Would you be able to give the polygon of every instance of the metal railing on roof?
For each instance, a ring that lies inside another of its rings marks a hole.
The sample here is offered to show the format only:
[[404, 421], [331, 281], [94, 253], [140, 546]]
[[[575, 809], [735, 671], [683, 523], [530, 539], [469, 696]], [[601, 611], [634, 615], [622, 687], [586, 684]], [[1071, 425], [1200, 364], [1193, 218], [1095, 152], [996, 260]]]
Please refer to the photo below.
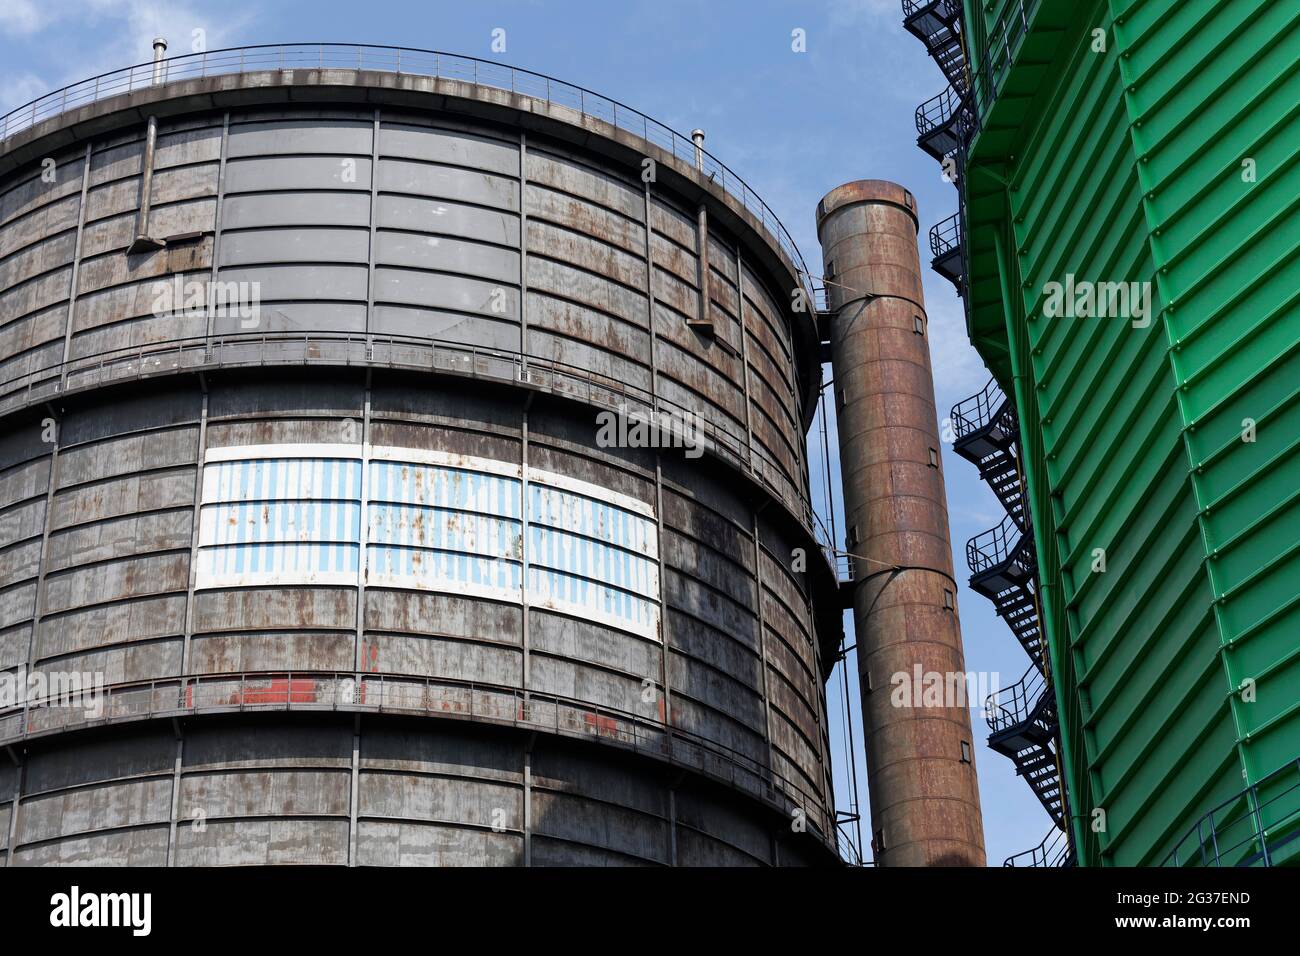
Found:
[[974, 110], [977, 117], [977, 126], [981, 125], [1012, 67], [1021, 42], [1028, 31], [1029, 25], [1042, 0], [1009, 0], [992, 27], [988, 31], [979, 66], [973, 73]]
[[961, 0], [902, 0], [902, 8], [905, 19], [910, 19], [919, 14], [933, 10], [947, 17], [959, 16], [961, 12]]
[[849, 845], [824, 800], [784, 774], [727, 745], [634, 712], [512, 686], [420, 675], [281, 670], [187, 676], [82, 688], [23, 703], [0, 715], [0, 746], [52, 734], [118, 723], [188, 715], [293, 710], [411, 714], [495, 723], [571, 737], [593, 738], [689, 769], [727, 784], [775, 807], [784, 815], [800, 809], [820, 840], [847, 862], [860, 862], [857, 849]]
[[[274, 70], [363, 70], [448, 79], [505, 90], [564, 107], [633, 134], [698, 169], [746, 208], [774, 238], [799, 271], [801, 283], [809, 273], [796, 244], [776, 214], [734, 171], [686, 136], [633, 108], [582, 87], [542, 74], [483, 59], [438, 51], [367, 44], [309, 43], [252, 45], [170, 57], [161, 61], [162, 82]], [[15, 108], [0, 118], [0, 144], [13, 135], [62, 113], [108, 98], [155, 85], [156, 64], [152, 61], [127, 67], [74, 83]]]

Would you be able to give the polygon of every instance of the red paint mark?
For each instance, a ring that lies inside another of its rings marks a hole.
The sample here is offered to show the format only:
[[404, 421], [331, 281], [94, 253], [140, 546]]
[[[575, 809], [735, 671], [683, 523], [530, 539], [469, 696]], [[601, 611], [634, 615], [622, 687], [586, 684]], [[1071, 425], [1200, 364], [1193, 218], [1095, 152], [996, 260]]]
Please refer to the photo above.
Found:
[[618, 729], [618, 721], [614, 718], [601, 716], [593, 713], [587, 713], [583, 715], [585, 723], [599, 734], [611, 735], [612, 736], [617, 735]]
[[317, 683], [316, 679], [300, 678], [295, 679], [283, 678], [274, 678], [269, 682], [271, 686], [264, 688], [245, 688], [237, 694], [234, 702], [249, 705], [293, 703], [312, 703], [317, 701]]

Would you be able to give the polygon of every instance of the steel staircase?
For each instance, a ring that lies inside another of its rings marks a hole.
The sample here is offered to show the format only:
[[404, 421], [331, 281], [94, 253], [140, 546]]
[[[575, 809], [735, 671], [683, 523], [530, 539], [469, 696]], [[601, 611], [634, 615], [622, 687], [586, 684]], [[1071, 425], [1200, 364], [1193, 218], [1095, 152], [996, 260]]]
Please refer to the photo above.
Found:
[[953, 283], [959, 293], [964, 296], [964, 268], [962, 241], [962, 223], [960, 213], [956, 213], [938, 223], [929, 230], [929, 239], [932, 256], [932, 268]]
[[968, 87], [966, 61], [962, 38], [962, 0], [903, 0], [904, 27], [921, 41], [953, 87], [964, 92]]
[[983, 390], [955, 405], [951, 412], [955, 451], [978, 467], [981, 475], [1002, 503], [1007, 514], [998, 525], [968, 540], [966, 552], [971, 588], [989, 599], [1031, 659], [1029, 668], [1017, 683], [996, 693], [986, 701], [986, 714], [990, 730], [989, 747], [1010, 759], [1056, 827], [1039, 846], [1007, 859], [1006, 866], [1059, 866], [1073, 859], [1065, 832], [1065, 801], [1058, 764], [1059, 730], [1054, 692], [1048, 679], [1050, 671], [1042, 640], [1037, 598], [1037, 563], [1030, 514], [1025, 505], [1018, 455], [1019, 428], [1013, 404], [992, 379]]
[[1063, 826], [1062, 796], [1057, 766], [1055, 739], [1057, 728], [1055, 697], [1043, 673], [1036, 664], [1032, 664], [1018, 683], [992, 694], [986, 701], [986, 715], [991, 731], [989, 742], [990, 748], [1010, 758], [1016, 765], [1018, 774], [1026, 779], [1035, 795], [1058, 827]]
[[955, 405], [951, 412], [954, 434], [954, 451], [978, 467], [981, 478], [990, 486], [1008, 513], [1021, 529], [1025, 529], [1017, 447], [1019, 429], [1014, 407], [994, 380], [990, 380], [982, 391]]
[[[1025, 502], [1019, 455], [1019, 426], [1014, 404], [992, 379], [982, 391], [957, 404], [951, 412], [955, 451], [975, 465], [1006, 511], [1003, 522], [967, 542], [970, 587], [990, 600], [1028, 655], [1031, 665], [1018, 683], [991, 696], [985, 705], [990, 728], [989, 747], [1010, 758], [1056, 825], [1039, 846], [1007, 859], [1005, 866], [1071, 866], [1073, 858], [1065, 824], [1066, 812], [1057, 756], [1059, 732], [1055, 698], [1040, 625], [1037, 594], [1037, 564], [1030, 514]], [[924, 44], [948, 81], [948, 88], [918, 106], [915, 115], [918, 147], [945, 166], [959, 193], [958, 211], [928, 230], [933, 268], [966, 297], [966, 271], [964, 233], [965, 157], [975, 124], [963, 34], [963, 0], [902, 0], [904, 27]]]
[[955, 153], [960, 145], [961, 112], [963, 107], [963, 98], [953, 87], [947, 87], [943, 92], [919, 105], [914, 116], [918, 135], [918, 146], [939, 162]]
[[[921, 41], [948, 81], [947, 88], [918, 107], [915, 116], [919, 147], [940, 162], [958, 187], [959, 197], [964, 194], [965, 149], [971, 128], [969, 72], [963, 37], [963, 0], [902, 0], [904, 27]], [[962, 238], [962, 222], [960, 212], [934, 226], [929, 232], [933, 268], [955, 285], [964, 298], [964, 252]]]

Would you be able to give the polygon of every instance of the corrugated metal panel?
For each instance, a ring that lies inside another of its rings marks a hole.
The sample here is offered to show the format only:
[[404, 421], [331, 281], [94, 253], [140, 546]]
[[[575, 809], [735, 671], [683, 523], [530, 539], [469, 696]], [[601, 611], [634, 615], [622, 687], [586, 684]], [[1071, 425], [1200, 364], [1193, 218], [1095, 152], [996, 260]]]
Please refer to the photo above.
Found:
[[[1218, 638], [1217, 663], [1203, 706], [1189, 707], [1180, 722], [1207, 734], [1196, 763], [1204, 779], [1189, 780], [1178, 804], [1201, 807], [1273, 772], [1300, 754], [1300, 651], [1295, 638], [1300, 616], [1300, 366], [1300, 199], [1300, 5], [1262, 0], [1174, 3], [1145, 0], [1111, 0], [1133, 142], [1160, 296], [1182, 430]], [[1297, 809], [1294, 801], [1263, 806], [1264, 826], [1274, 826]], [[1158, 840], [1159, 828], [1133, 832], [1133, 843]], [[1234, 694], [1246, 680], [1256, 683], [1253, 694]], [[1258, 850], [1248, 843], [1238, 855]]]
[[[1073, 812], [1085, 820], [1083, 863], [1158, 864], [1202, 814], [1300, 753], [1300, 652], [1295, 643], [1300, 552], [1294, 530], [1300, 515], [1300, 332], [1300, 236], [1294, 225], [1300, 185], [1295, 153], [1300, 131], [1300, 7], [1261, 0], [1172, 3], [1165, 0], [1109, 0], [1079, 7], [1055, 51], [1056, 84], [1044, 89], [1009, 146], [1004, 132], [982, 133], [971, 164], [1006, 159], [1003, 288], [1020, 290], [1007, 305], [1011, 347], [1025, 376], [1018, 387], [1048, 620], [1061, 670], [1065, 731], [1075, 751]], [[1112, 317], [1044, 314], [1051, 283], [1124, 282], [1150, 292], [1150, 308]], [[1258, 682], [1255, 704], [1230, 693], [1247, 677]], [[1097, 808], [1106, 811], [1103, 832], [1088, 826]], [[1107, 48], [1095, 50], [1096, 28], [1106, 31]], [[988, 260], [975, 260], [971, 269], [987, 274]]]
[[[360, 446], [299, 444], [214, 449], [204, 470], [196, 589], [266, 585], [358, 584], [471, 593], [577, 614], [657, 639], [659, 590], [657, 530], [648, 509], [629, 498], [585, 482], [543, 472], [530, 474], [526, 484], [495, 460], [433, 452], [424, 455], [455, 464], [411, 462], [412, 449], [370, 448], [363, 463]], [[527, 593], [523, 592], [523, 521], [529, 521]], [[366, 512], [364, 576], [361, 567], [362, 511]], [[367, 485], [363, 491], [362, 468], [368, 468]], [[528, 501], [528, 515], [522, 514], [521, 500]]]

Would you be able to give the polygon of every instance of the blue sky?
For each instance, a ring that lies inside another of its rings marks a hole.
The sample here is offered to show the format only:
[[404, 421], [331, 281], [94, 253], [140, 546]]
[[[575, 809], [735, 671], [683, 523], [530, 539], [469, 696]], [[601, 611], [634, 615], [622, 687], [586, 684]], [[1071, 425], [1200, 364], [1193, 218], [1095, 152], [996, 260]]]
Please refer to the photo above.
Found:
[[[208, 49], [254, 43], [326, 41], [402, 45], [479, 56], [552, 75], [626, 103], [684, 133], [703, 127], [709, 150], [748, 181], [783, 221], [815, 272], [820, 262], [814, 223], [815, 204], [831, 187], [858, 178], [883, 178], [903, 183], [916, 195], [924, 229], [956, 210], [956, 191], [941, 179], [939, 166], [915, 147], [914, 107], [940, 91], [945, 83], [919, 43], [901, 29], [901, 0], [713, 0], [604, 0], [520, 0], [516, 2], [409, 2], [194, 0], [3, 0], [0, 14], [0, 113], [73, 81], [149, 59], [154, 35], [169, 37], [172, 53], [188, 53], [194, 29], [205, 30]], [[982, 747], [987, 730], [977, 714], [974, 723], [989, 862], [1037, 844], [1048, 829], [1048, 818], [1007, 760]], [[966, 339], [960, 302], [947, 282], [926, 269], [926, 290], [938, 403], [941, 411], [980, 388], [988, 376]], [[968, 670], [998, 672], [1003, 687], [1019, 679], [1029, 660], [985, 600], [964, 589], [959, 598]], [[965, 577], [964, 541], [999, 522], [1004, 512], [970, 465], [945, 448], [944, 461], [958, 579]], [[842, 720], [833, 719], [839, 805], [847, 808], [848, 773], [840, 745]], [[832, 714], [843, 712], [838, 673], [829, 688]], [[791, 52], [791, 30], [806, 31], [807, 52]], [[506, 52], [491, 52], [492, 30], [505, 29]], [[865, 808], [867, 790], [859, 754], [860, 791]], [[850, 692], [855, 722], [858, 714], [855, 678]]]

